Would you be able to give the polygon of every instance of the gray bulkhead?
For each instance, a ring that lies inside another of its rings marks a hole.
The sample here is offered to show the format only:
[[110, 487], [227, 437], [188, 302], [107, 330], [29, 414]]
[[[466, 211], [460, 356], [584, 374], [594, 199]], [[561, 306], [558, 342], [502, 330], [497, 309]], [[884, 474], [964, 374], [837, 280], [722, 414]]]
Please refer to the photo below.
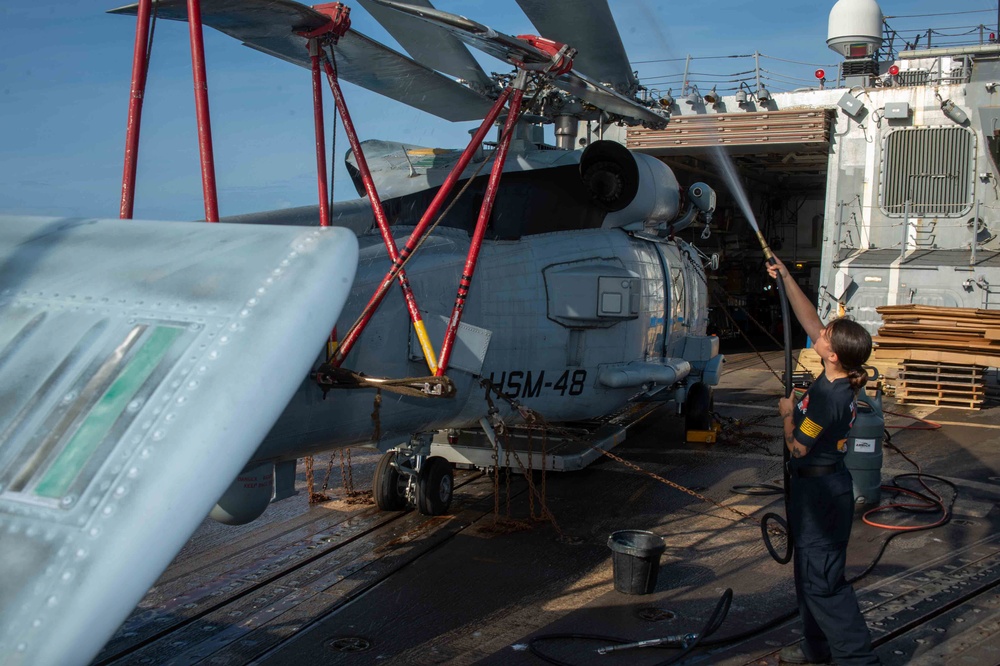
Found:
[[912, 304], [975, 308], [996, 308], [1000, 273], [997, 207], [999, 203], [996, 130], [1000, 127], [1000, 67], [997, 48], [990, 45], [975, 57], [915, 52], [900, 61], [902, 85], [866, 89], [857, 95], [871, 111], [855, 119], [842, 112], [837, 115], [830, 161], [826, 227], [818, 306], [825, 319], [842, 312], [865, 324], [874, 335], [882, 321], [875, 309], [881, 305]]

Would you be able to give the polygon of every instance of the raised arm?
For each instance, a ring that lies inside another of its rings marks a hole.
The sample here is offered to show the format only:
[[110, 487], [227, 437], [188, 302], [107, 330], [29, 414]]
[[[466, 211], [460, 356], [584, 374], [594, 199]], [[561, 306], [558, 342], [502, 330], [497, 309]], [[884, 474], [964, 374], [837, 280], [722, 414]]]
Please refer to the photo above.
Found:
[[811, 340], [817, 340], [823, 327], [815, 308], [790, 274], [787, 268], [780, 259], [774, 256], [774, 263], [768, 263], [766, 267], [771, 277], [776, 279], [780, 275], [791, 307], [797, 319]]

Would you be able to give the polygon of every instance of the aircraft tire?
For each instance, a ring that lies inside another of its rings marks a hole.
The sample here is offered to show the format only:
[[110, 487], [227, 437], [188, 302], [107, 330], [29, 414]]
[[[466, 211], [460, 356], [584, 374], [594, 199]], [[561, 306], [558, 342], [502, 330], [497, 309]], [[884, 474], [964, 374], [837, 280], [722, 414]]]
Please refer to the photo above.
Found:
[[711, 388], [703, 382], [697, 382], [689, 388], [685, 404], [685, 430], [710, 430], [712, 425], [712, 414], [714, 403], [714, 399]]
[[436, 456], [427, 459], [420, 472], [418, 486], [418, 509], [423, 515], [436, 516], [446, 513], [452, 499], [454, 480], [451, 463], [441, 457]]
[[404, 479], [397, 469], [391, 465], [396, 455], [395, 451], [388, 451], [380, 458], [374, 471], [373, 486], [373, 494], [376, 505], [380, 510], [389, 511], [398, 511], [406, 508]]

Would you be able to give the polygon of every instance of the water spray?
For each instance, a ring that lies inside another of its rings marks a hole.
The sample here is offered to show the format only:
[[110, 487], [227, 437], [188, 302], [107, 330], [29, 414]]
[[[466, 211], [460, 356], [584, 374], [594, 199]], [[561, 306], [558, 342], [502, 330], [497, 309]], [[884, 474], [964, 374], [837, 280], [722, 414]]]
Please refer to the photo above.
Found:
[[[772, 265], [776, 264], [776, 258], [760, 230], [750, 205], [748, 198], [737, 174], [733, 162], [721, 146], [714, 146], [712, 155], [715, 161], [749, 223], [752, 227], [759, 242], [766, 262]], [[785, 357], [784, 396], [791, 397], [793, 391], [792, 378], [793, 370], [789, 308], [789, 303], [780, 271], [776, 280], [780, 303], [783, 326], [783, 338]], [[789, 469], [790, 453], [784, 441], [782, 441], [785, 515], [789, 515], [790, 491], [790, 476]], [[793, 550], [792, 534], [788, 531], [788, 549], [786, 554], [779, 558], [768, 543], [772, 557], [781, 563], [787, 563], [791, 558]], [[766, 514], [763, 521], [767, 521], [772, 514]], [[767, 540], [767, 534], [762, 522], [762, 530]]]

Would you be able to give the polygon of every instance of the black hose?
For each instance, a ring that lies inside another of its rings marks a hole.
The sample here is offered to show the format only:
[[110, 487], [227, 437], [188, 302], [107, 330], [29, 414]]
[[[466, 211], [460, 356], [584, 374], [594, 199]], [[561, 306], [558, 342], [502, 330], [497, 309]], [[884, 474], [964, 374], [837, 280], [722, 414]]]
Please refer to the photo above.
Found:
[[[791, 331], [789, 311], [789, 303], [784, 283], [779, 271], [776, 281], [780, 300], [783, 328], [783, 336], [785, 356], [785, 398], [791, 397], [793, 392], [793, 370], [791, 340]], [[790, 515], [790, 473], [789, 469], [790, 453], [782, 430], [781, 442], [783, 466], [784, 506], [786, 516]], [[767, 515], [761, 520], [761, 528], [768, 551], [777, 562], [785, 564], [791, 560], [794, 548], [793, 536], [789, 527], [784, 523], [787, 536], [787, 551], [784, 557], [779, 558], [770, 543], [766, 527]]]
[[[679, 653], [662, 662], [658, 662], [651, 666], [668, 666], [677, 662], [702, 644], [702, 641], [710, 636], [720, 628], [725, 620], [732, 604], [733, 592], [731, 588], [727, 588], [718, 601], [712, 613], [695, 639], [685, 647], [676, 643], [665, 643], [654, 647], [673, 649], [684, 648]], [[528, 647], [531, 653], [546, 662], [560, 666], [574, 666], [569, 662], [565, 662], [542, 652], [536, 644], [543, 641], [560, 640], [578, 640], [599, 641], [609, 644], [621, 644], [633, 642], [629, 639], [592, 634], [563, 633], [541, 634], [528, 640]]]
[[[768, 552], [774, 560], [780, 564], [786, 564], [791, 560], [793, 553], [793, 548], [790, 536], [790, 532], [786, 520], [776, 513], [767, 513], [761, 518], [760, 527], [763, 541]], [[784, 555], [779, 555], [771, 542], [768, 527], [768, 522], [772, 520], [777, 523], [784, 529], [787, 540], [786, 551]]]
[[751, 485], [735, 485], [731, 487], [731, 492], [738, 494], [749, 496], [766, 496], [784, 494], [784, 489], [779, 486], [768, 484], [753, 484]]
[[793, 390], [793, 383], [792, 379], [793, 371], [793, 366], [791, 340], [791, 331], [789, 311], [789, 303], [785, 287], [783, 281], [779, 276], [777, 283], [778, 291], [780, 299], [782, 319], [783, 323], [783, 337], [785, 356], [785, 397], [791, 397]]

